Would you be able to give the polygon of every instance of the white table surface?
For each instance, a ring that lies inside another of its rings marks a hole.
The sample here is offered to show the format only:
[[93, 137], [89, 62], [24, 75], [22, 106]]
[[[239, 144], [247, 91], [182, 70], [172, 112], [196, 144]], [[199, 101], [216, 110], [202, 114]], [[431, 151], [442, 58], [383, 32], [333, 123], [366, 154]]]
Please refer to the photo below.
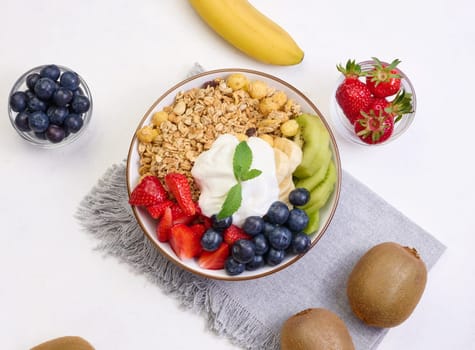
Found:
[[[71, 334], [83, 336], [99, 349], [236, 349], [229, 342], [208, 331], [202, 318], [178, 306], [177, 302], [141, 276], [134, 275], [128, 267], [93, 250], [96, 242], [81, 230], [73, 216], [79, 202], [109, 166], [125, 158], [133, 131], [138, 121], [154, 100], [169, 87], [183, 78], [196, 60], [207, 68], [241, 67], [261, 70], [285, 79], [306, 93], [325, 115], [329, 116], [329, 101], [337, 75], [335, 65], [348, 59], [365, 60], [374, 55], [387, 61], [397, 57], [403, 61], [400, 67], [410, 76], [417, 92], [418, 109], [415, 121], [407, 133], [387, 146], [374, 148], [356, 146], [337, 136], [343, 167], [449, 247], [430, 274], [425, 293], [413, 315], [402, 325], [390, 331], [380, 346], [381, 350], [418, 349], [473, 349], [475, 345], [475, 273], [472, 255], [475, 244], [473, 225], [475, 120], [473, 109], [475, 46], [474, 3], [469, 0], [442, 0], [429, 3], [405, 0], [397, 2], [366, 0], [355, 2], [256, 0], [251, 2], [289, 31], [305, 51], [305, 59], [299, 66], [277, 67], [259, 63], [235, 50], [204, 25], [186, 1], [117, 1], [0, 0], [0, 94], [4, 117], [0, 119], [0, 162], [3, 187], [0, 204], [0, 349], [23, 350], [46, 339]], [[94, 112], [92, 123], [84, 136], [75, 144], [56, 150], [43, 150], [32, 147], [17, 136], [10, 124], [6, 111], [8, 93], [16, 78], [31, 67], [47, 63], [55, 63], [72, 67], [86, 79], [93, 92]]]

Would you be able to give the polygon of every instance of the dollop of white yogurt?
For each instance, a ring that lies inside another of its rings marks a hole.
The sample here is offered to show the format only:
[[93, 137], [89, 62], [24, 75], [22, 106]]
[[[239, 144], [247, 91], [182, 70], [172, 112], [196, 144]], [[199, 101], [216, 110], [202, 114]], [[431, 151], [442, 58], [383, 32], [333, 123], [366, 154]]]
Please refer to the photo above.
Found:
[[[200, 154], [197, 158], [191, 172], [201, 192], [199, 199], [199, 205], [204, 215], [209, 217], [218, 213], [221, 209], [229, 189], [237, 183], [233, 170], [233, 157], [235, 149], [239, 142], [237, 138], [229, 133], [220, 136], [215, 140], [210, 149]], [[257, 137], [250, 137], [247, 142], [253, 154], [251, 169], [257, 169], [263, 172], [253, 179], [242, 182], [242, 202], [240, 208], [233, 215], [233, 224], [241, 227], [246, 218], [253, 215], [264, 216], [271, 204], [279, 198], [279, 188], [277, 179], [273, 148], [265, 141]]]

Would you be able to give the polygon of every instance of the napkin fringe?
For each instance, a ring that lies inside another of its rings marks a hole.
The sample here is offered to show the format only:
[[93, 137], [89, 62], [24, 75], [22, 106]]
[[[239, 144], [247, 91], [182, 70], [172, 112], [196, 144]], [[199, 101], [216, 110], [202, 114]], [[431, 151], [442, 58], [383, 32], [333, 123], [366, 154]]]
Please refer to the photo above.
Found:
[[209, 328], [219, 335], [224, 335], [234, 344], [246, 349], [279, 349], [279, 339], [277, 334], [263, 325], [260, 321], [251, 316], [250, 312], [232, 298], [212, 280], [202, 278], [180, 268], [161, 255], [145, 236], [136, 222], [131, 209], [127, 201], [128, 196], [126, 186], [125, 163], [114, 165], [107, 170], [97, 184], [81, 202], [75, 216], [85, 231], [93, 234], [100, 241], [95, 249], [103, 252], [131, 265], [137, 274], [143, 274], [153, 283], [161, 287], [164, 292], [172, 295], [178, 299], [181, 305], [205, 317]]

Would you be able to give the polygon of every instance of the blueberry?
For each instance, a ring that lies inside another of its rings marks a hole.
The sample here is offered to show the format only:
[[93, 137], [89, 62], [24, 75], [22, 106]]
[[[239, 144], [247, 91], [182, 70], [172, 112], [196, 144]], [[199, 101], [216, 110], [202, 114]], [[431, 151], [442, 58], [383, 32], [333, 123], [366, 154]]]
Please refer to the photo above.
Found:
[[34, 132], [35, 136], [39, 139], [46, 140], [46, 132]]
[[27, 95], [28, 99], [28, 101], [33, 98], [36, 97], [36, 96], [32, 90], [26, 90], [25, 93]]
[[307, 227], [309, 220], [307, 213], [303, 210], [299, 208], [295, 208], [290, 211], [288, 219], [286, 223], [286, 225], [291, 231], [295, 232], [299, 232], [303, 230]]
[[212, 227], [216, 230], [219, 231], [223, 231], [232, 225], [232, 216], [229, 216], [222, 219], [218, 219], [217, 216], [218, 215], [212, 215], [211, 218]]
[[13, 93], [10, 97], [9, 103], [12, 110], [16, 112], [22, 112], [26, 109], [28, 102], [28, 97], [25, 92], [20, 91], [16, 91], [18, 92]]
[[291, 251], [296, 254], [300, 254], [305, 252], [310, 248], [311, 242], [310, 238], [304, 233], [298, 233], [293, 236], [291, 244]]
[[49, 125], [49, 119], [47, 115], [44, 112], [40, 111], [36, 111], [32, 113], [31, 113], [29, 117], [29, 127], [35, 132], [41, 133], [42, 132], [46, 131]]
[[39, 111], [46, 111], [46, 110], [48, 106], [45, 101], [40, 100], [38, 97], [34, 96], [28, 99], [28, 110], [32, 112]]
[[261, 255], [255, 255], [253, 259], [248, 263], [245, 265], [245, 269], [251, 271], [257, 270], [259, 268], [265, 265], [265, 261], [263, 256]]
[[290, 192], [289, 195], [289, 200], [292, 205], [296, 206], [300, 206], [304, 205], [309, 201], [310, 197], [310, 192], [305, 188], [296, 188]]
[[19, 130], [24, 131], [29, 131], [31, 130], [29, 126], [29, 114], [25, 111], [18, 113], [15, 118], [15, 124], [18, 128]]
[[62, 127], [52, 124], [50, 124], [45, 133], [46, 138], [53, 143], [58, 143], [62, 141], [65, 137], [65, 131]]
[[67, 131], [68, 132], [75, 133], [79, 131], [82, 127], [84, 122], [80, 115], [74, 114], [70, 114], [65, 118], [64, 123], [65, 127], [66, 125]]
[[225, 266], [224, 267], [227, 274], [233, 276], [241, 274], [245, 269], [245, 265], [237, 261], [231, 257], [228, 257], [225, 262]]
[[223, 237], [221, 233], [217, 231], [212, 228], [210, 228], [205, 232], [201, 239], [201, 245], [204, 251], [214, 251], [219, 248], [219, 247], [223, 241]]
[[64, 122], [66, 117], [68, 116], [69, 112], [68, 108], [64, 107], [62, 107], [52, 106], [48, 108], [47, 113], [51, 123], [59, 126], [63, 125]]
[[290, 230], [286, 227], [282, 226], [277, 226], [274, 230], [269, 233], [269, 235], [268, 239], [271, 246], [272, 247], [279, 250], [283, 250], [287, 248], [290, 244], [292, 239], [292, 234]]
[[269, 223], [271, 222], [265, 221], [264, 222], [263, 234], [267, 237], [268, 237], [269, 233], [275, 229], [276, 225]]
[[246, 233], [252, 236], [254, 236], [262, 232], [262, 231], [264, 227], [264, 220], [259, 216], [250, 216], [245, 219], [243, 226], [242, 227], [242, 228]]
[[73, 97], [73, 92], [70, 90], [63, 87], [60, 87], [55, 91], [53, 95], [53, 99], [54, 103], [58, 106], [65, 106], [72, 101]]
[[43, 67], [42, 69], [41, 69], [39, 74], [41, 77], [45, 77], [50, 79], [54, 81], [56, 81], [59, 77], [61, 73], [59, 68], [55, 65], [54, 64]]
[[71, 104], [71, 108], [73, 112], [81, 114], [89, 110], [90, 106], [90, 102], [88, 98], [85, 96], [79, 95], [75, 95], [77, 96], [74, 96], [72, 101]]
[[271, 247], [265, 257], [265, 260], [268, 265], [273, 266], [280, 264], [284, 259], [285, 257], [285, 251], [283, 250], [276, 249], [272, 248]]
[[55, 82], [51, 79], [47, 77], [41, 77], [36, 83], [34, 87], [34, 91], [37, 97], [40, 99], [45, 101], [50, 99], [53, 95], [57, 87]]
[[28, 89], [33, 90], [36, 83], [40, 77], [41, 76], [37, 73], [30, 73], [26, 78], [26, 84], [28, 88]]
[[248, 240], [247, 240], [242, 239], [235, 242], [232, 247], [231, 250], [232, 257], [237, 261], [241, 263], [245, 264], [249, 262], [254, 258], [255, 254], [255, 248], [254, 243]]
[[77, 74], [77, 73], [70, 71], [66, 71], [61, 75], [60, 80], [60, 84], [61, 86], [73, 91], [78, 89], [80, 82], [79, 78]]
[[269, 248], [269, 244], [267, 238], [263, 235], [265, 234], [258, 234], [252, 238], [252, 242], [254, 243], [255, 247], [255, 254], [257, 255], [261, 255], [265, 254], [268, 250]]
[[272, 203], [266, 215], [267, 220], [271, 223], [280, 225], [285, 223], [286, 222], [289, 215], [289, 209], [286, 204], [280, 201], [275, 201], [277, 202]]

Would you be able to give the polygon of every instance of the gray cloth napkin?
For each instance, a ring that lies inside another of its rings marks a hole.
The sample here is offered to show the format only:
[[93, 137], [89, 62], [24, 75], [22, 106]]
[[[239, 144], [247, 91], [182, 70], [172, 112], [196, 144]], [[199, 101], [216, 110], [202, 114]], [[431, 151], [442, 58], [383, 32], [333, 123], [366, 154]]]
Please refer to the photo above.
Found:
[[346, 297], [346, 280], [353, 266], [368, 249], [381, 242], [392, 241], [417, 248], [422, 258], [430, 269], [446, 249], [440, 242], [411, 221], [369, 189], [347, 173], [343, 172], [340, 202], [329, 228], [317, 245], [293, 265], [275, 274], [256, 280], [233, 282], [216, 281], [197, 276], [180, 268], [161, 255], [145, 236], [136, 222], [129, 205], [126, 186], [125, 167], [123, 163], [111, 167], [82, 201], [76, 216], [84, 228], [98, 240], [98, 249], [129, 264], [135, 272], [146, 275], [151, 282], [179, 300], [181, 304], [206, 318], [210, 329], [227, 338], [236, 345], [246, 349], [279, 349], [279, 333], [282, 323], [293, 314], [310, 307], [324, 307], [334, 312], [342, 318], [348, 327], [357, 350], [376, 349], [388, 330], [365, 326], [352, 313]]

